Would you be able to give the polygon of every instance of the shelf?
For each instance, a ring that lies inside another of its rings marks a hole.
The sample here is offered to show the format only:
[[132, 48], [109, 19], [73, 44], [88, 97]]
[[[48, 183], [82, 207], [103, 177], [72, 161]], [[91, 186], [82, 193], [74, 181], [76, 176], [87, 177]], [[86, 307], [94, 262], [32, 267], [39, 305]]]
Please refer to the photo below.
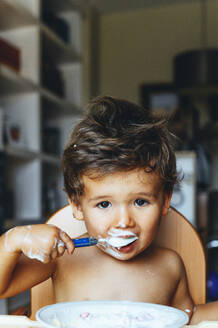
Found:
[[193, 87], [181, 89], [179, 89], [178, 93], [181, 95], [186, 95], [202, 97], [209, 96], [218, 95], [218, 86], [200, 86], [198, 87]]
[[18, 147], [14, 147], [7, 145], [4, 149], [7, 156], [18, 159], [26, 161], [31, 160], [37, 159], [41, 159], [43, 162], [54, 165], [58, 167], [62, 166], [61, 165], [61, 160], [58, 156], [45, 153], [41, 153], [35, 152], [22, 148]]
[[0, 64], [0, 95], [8, 95], [16, 93], [23, 93], [28, 92], [39, 91], [41, 96], [48, 101], [58, 109], [62, 108], [61, 115], [64, 114], [81, 113], [81, 110], [76, 106], [66, 100], [61, 98], [50, 91], [48, 89], [42, 88], [28, 79], [22, 77], [22, 76], [6, 66]]
[[23, 148], [15, 147], [13, 147], [8, 145], [6, 146], [5, 147], [5, 152], [7, 156], [18, 159], [23, 160], [33, 160], [39, 157], [39, 154], [36, 152], [31, 151]]
[[5, 65], [0, 64], [0, 95], [8, 95], [13, 93], [28, 92], [34, 91], [38, 88], [37, 87], [33, 82], [27, 79], [22, 77], [19, 73], [17, 73], [10, 68]]
[[[43, 97], [45, 101], [49, 102], [52, 106], [54, 111], [58, 110], [58, 111], [61, 116], [64, 114], [81, 114], [81, 109], [74, 105], [64, 99], [61, 98], [50, 91], [44, 88], [40, 88], [40, 92], [42, 99]], [[61, 108], [61, 112], [60, 110]]]
[[24, 27], [30, 25], [32, 25], [37, 24], [38, 20], [23, 6], [17, 3], [13, 0], [0, 0], [0, 30], [2, 31], [15, 28]]
[[18, 218], [6, 218], [4, 221], [4, 230], [6, 231], [12, 228], [23, 225], [32, 224], [37, 224], [44, 223], [44, 220], [40, 218], [33, 218], [29, 220], [25, 220]]
[[58, 169], [61, 165], [61, 160], [58, 156], [42, 153], [41, 156], [41, 160], [47, 164], [50, 164], [58, 167]]
[[81, 61], [81, 56], [75, 52], [73, 48], [68, 44], [62, 40], [59, 36], [48, 27], [44, 24], [42, 23], [41, 22], [40, 27], [42, 34], [42, 45], [45, 50], [46, 48], [46, 54], [51, 58], [55, 58], [55, 62], [58, 64], [62, 64], [66, 63], [75, 62]]
[[66, 0], [62, 1], [58, 0], [47, 0], [46, 2], [48, 9], [49, 7], [51, 8], [53, 12], [60, 12], [72, 10], [79, 10], [80, 12], [84, 12], [87, 6], [87, 2], [83, 0]]
[[73, 4], [71, 0], [66, 0], [62, 1], [58, 0], [48, 0], [46, 1], [46, 5], [50, 10], [51, 8], [52, 12], [58, 12], [70, 10], [74, 9], [74, 8]]

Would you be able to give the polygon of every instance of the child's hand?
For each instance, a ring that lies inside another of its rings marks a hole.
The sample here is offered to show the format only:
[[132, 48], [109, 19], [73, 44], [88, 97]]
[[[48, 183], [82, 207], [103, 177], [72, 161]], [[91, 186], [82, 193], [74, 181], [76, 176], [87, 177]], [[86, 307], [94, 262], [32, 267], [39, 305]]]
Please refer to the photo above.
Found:
[[33, 225], [17, 227], [10, 229], [5, 235], [5, 247], [8, 252], [22, 252], [26, 256], [32, 259], [36, 259], [44, 263], [47, 263], [60, 256], [64, 254], [65, 248], [71, 255], [74, 250], [74, 245], [70, 237], [64, 232], [57, 227], [53, 225], [45, 224], [36, 224], [38, 225]]

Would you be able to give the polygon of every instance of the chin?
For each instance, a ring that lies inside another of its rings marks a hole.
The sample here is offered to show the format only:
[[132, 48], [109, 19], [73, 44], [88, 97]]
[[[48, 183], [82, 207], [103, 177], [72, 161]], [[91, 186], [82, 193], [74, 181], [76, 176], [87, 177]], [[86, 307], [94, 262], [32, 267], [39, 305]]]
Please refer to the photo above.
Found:
[[126, 253], [120, 252], [117, 250], [111, 249], [113, 248], [109, 248], [105, 250], [103, 250], [103, 251], [110, 256], [118, 260], [123, 261], [131, 260], [133, 258], [138, 255], [139, 252], [130, 252]]

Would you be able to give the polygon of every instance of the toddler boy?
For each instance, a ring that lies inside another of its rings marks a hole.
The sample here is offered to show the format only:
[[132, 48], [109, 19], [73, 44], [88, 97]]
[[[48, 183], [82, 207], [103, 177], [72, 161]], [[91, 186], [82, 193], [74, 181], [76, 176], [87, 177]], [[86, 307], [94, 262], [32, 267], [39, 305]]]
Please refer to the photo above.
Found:
[[[53, 282], [56, 302], [87, 300], [126, 300], [156, 303], [173, 306], [187, 312], [193, 324], [202, 319], [202, 305], [193, 313], [194, 305], [189, 292], [184, 266], [180, 256], [171, 250], [153, 246], [153, 241], [157, 233], [161, 217], [168, 213], [173, 187], [177, 182], [176, 161], [171, 142], [171, 136], [164, 121], [156, 118], [146, 110], [130, 102], [109, 97], [98, 97], [91, 102], [83, 119], [75, 127], [70, 137], [63, 154], [63, 163], [64, 185], [76, 220], [84, 220], [88, 235], [98, 239], [99, 243], [95, 246], [77, 249], [74, 253], [74, 245], [67, 231], [63, 232], [58, 227], [46, 224], [16, 227], [3, 234], [0, 239], [0, 298], [12, 296], [30, 288], [51, 277]], [[208, 305], [203, 319], [218, 319]], [[213, 310], [218, 307], [214, 302]]]

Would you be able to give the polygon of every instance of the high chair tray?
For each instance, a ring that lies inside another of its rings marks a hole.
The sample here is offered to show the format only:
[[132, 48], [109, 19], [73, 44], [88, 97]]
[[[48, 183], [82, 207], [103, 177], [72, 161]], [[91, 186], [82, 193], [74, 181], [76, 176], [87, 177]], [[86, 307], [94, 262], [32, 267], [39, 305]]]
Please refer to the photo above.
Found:
[[20, 315], [0, 315], [0, 327], [3, 328], [43, 328], [43, 326], [39, 323], [36, 321], [30, 320], [28, 317]]
[[[27, 317], [26, 316], [6, 315], [0, 315], [0, 328], [44, 328], [43, 326], [36, 321], [31, 320]], [[192, 325], [184, 326], [184, 328], [218, 328], [218, 321], [206, 321], [202, 322], [197, 325]]]
[[218, 321], [204, 321], [202, 322], [197, 325], [191, 325], [185, 326], [185, 327], [189, 328], [187, 327], [194, 328], [218, 328]]

